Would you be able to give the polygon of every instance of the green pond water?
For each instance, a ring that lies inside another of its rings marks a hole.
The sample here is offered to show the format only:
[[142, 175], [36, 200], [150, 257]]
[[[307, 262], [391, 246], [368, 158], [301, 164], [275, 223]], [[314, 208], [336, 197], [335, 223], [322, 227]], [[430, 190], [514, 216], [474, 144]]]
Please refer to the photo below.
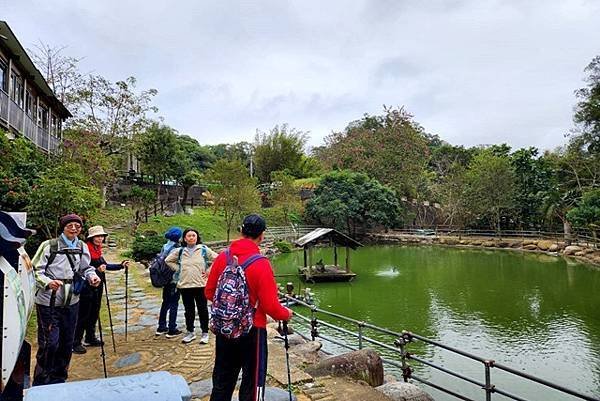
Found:
[[[508, 251], [469, 250], [430, 246], [409, 247], [393, 246], [372, 246], [353, 251], [350, 258], [352, 270], [359, 275], [353, 282], [308, 284], [315, 295], [315, 304], [320, 308], [395, 331], [407, 330], [482, 357], [487, 358], [600, 399], [600, 269], [546, 255]], [[484, 371], [483, 364], [416, 341], [407, 348], [417, 356], [483, 382]], [[504, 390], [528, 400], [571, 400], [576, 398], [548, 389], [492, 368], [492, 383]], [[412, 361], [415, 375], [445, 386], [472, 399], [485, 400], [484, 392], [476, 386], [459, 380]], [[303, 258], [302, 251], [277, 256], [274, 260], [275, 274], [295, 273]], [[323, 327], [322, 332], [345, 344], [357, 347], [357, 340]], [[313, 260], [323, 259], [325, 263], [333, 264], [332, 249], [315, 249]], [[394, 338], [366, 330], [365, 335], [391, 344]], [[278, 283], [294, 282], [296, 289], [307, 287], [294, 277], [278, 277]], [[423, 385], [438, 401], [456, 399]], [[340, 327], [355, 329], [354, 325], [317, 315]], [[333, 352], [341, 351], [342, 347], [324, 342], [324, 347]], [[398, 374], [401, 370], [385, 365], [386, 373]], [[309, 310], [295, 306], [297, 312], [309, 316]], [[384, 357], [398, 360], [391, 351], [384, 351]], [[494, 393], [492, 400], [510, 399]], [[346, 256], [341, 252], [339, 260], [344, 261]], [[299, 325], [302, 321], [296, 317], [295, 324]]]

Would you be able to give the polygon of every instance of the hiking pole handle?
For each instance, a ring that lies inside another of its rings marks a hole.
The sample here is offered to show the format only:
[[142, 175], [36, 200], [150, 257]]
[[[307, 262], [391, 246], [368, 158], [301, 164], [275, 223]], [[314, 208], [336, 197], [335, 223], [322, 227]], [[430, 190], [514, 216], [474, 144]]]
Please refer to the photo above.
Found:
[[284, 342], [284, 346], [287, 351], [289, 349], [288, 334], [288, 322], [285, 320], [282, 321], [283, 326]]

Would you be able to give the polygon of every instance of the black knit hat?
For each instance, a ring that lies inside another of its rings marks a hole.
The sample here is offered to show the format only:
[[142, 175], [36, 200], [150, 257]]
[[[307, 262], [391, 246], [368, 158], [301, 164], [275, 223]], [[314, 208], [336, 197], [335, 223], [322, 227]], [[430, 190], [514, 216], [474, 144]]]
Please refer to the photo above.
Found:
[[81, 217], [80, 217], [76, 214], [68, 214], [60, 218], [59, 223], [60, 230], [61, 232], [64, 230], [65, 226], [69, 224], [69, 223], [76, 222], [80, 224], [82, 227], [83, 223]]
[[246, 236], [253, 238], [257, 237], [266, 230], [266, 222], [263, 217], [257, 214], [252, 214], [245, 217], [242, 224], [241, 229], [241, 233]]

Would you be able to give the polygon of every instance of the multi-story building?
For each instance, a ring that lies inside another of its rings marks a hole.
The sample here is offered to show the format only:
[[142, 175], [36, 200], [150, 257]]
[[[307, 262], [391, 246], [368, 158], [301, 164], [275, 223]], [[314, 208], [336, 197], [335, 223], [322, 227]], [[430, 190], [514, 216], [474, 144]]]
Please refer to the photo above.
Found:
[[0, 127], [8, 132], [9, 136], [23, 135], [44, 151], [53, 152], [58, 148], [62, 135], [63, 122], [72, 115], [56, 96], [42, 75], [36, 67], [6, 22], [0, 20]]

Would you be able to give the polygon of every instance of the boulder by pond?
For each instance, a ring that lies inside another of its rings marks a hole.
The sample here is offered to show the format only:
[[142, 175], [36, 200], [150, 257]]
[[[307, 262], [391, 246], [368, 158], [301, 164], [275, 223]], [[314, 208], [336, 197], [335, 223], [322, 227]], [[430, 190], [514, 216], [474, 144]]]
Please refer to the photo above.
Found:
[[380, 356], [372, 349], [367, 348], [365, 349], [351, 352], [327, 358], [314, 365], [307, 367], [306, 372], [314, 376], [324, 376], [328, 375], [337, 376], [344, 376], [363, 381], [373, 387], [380, 386], [383, 382], [384, 371], [383, 368], [383, 362]]

